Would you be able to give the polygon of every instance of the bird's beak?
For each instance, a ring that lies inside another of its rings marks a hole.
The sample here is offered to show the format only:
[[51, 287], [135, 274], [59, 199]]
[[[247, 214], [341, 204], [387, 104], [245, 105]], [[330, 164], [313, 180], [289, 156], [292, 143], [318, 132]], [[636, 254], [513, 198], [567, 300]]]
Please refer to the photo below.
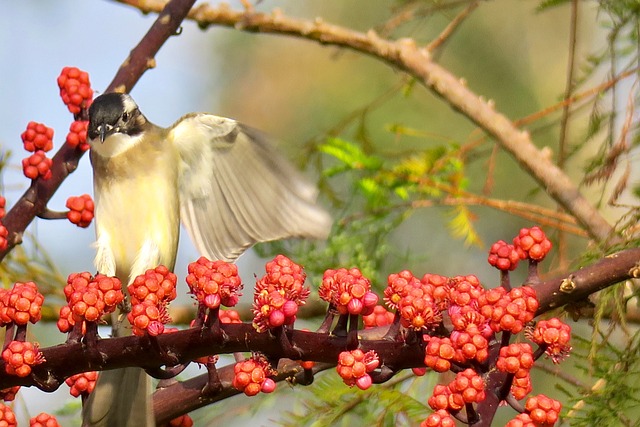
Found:
[[106, 138], [117, 130], [113, 125], [107, 124], [101, 124], [103, 125], [99, 125], [97, 129], [99, 133], [100, 142], [103, 143], [106, 139]]

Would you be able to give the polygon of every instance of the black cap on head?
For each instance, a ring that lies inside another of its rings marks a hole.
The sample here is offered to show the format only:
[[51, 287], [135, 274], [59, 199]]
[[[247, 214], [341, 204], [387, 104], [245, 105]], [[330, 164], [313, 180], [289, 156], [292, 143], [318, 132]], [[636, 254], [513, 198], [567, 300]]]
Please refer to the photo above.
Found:
[[99, 96], [94, 100], [89, 109], [89, 115], [88, 138], [92, 140], [98, 138], [103, 142], [106, 137], [115, 133], [125, 133], [131, 135], [141, 132], [140, 126], [145, 122], [144, 118], [140, 113], [134, 101], [129, 95], [120, 93], [108, 93]]

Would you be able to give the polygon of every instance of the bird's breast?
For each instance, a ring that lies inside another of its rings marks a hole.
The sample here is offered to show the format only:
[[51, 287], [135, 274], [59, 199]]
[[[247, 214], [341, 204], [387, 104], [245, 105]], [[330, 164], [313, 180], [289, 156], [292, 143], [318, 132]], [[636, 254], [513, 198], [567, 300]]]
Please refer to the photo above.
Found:
[[[91, 156], [94, 169], [94, 189], [96, 205], [96, 228], [98, 251], [104, 249], [112, 254], [117, 276], [126, 283], [137, 275], [160, 264], [172, 269], [175, 263], [179, 234], [179, 198], [177, 180], [177, 166], [171, 150], [144, 150], [136, 148], [112, 158], [103, 158], [99, 156]], [[110, 261], [100, 261], [97, 257], [97, 264]], [[97, 265], [99, 272], [102, 266]]]

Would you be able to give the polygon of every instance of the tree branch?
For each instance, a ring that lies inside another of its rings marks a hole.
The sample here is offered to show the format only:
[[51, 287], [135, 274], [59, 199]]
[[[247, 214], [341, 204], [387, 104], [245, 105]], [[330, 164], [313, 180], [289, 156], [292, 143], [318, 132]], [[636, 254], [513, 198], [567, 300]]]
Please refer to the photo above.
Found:
[[[307, 39], [318, 43], [352, 49], [372, 56], [414, 76], [425, 86], [441, 97], [452, 107], [460, 112], [495, 138], [502, 148], [512, 155], [516, 160], [545, 190], [559, 204], [575, 217], [591, 238], [602, 244], [609, 244], [621, 241], [611, 226], [582, 194], [568, 176], [534, 145], [528, 132], [520, 130], [504, 115], [495, 110], [492, 103], [485, 101], [467, 87], [464, 81], [431, 60], [428, 50], [417, 46], [413, 39], [388, 40], [381, 38], [373, 31], [362, 33], [317, 19], [312, 21], [287, 17], [279, 10], [275, 10], [270, 14], [260, 13], [250, 10], [237, 12], [224, 4], [217, 7], [201, 4], [189, 13], [188, 18], [197, 21], [200, 26], [219, 25], [251, 32], [285, 35]], [[130, 5], [145, 13], [158, 12], [166, 3], [162, 0], [115, 0]]]
[[[150, 369], [166, 364], [166, 354], [173, 354], [178, 364], [185, 363], [203, 356], [228, 353], [256, 351], [262, 352], [271, 360], [288, 359], [288, 350], [277, 337], [269, 333], [258, 333], [251, 324], [220, 324], [223, 334], [216, 333], [210, 328], [193, 328], [156, 337], [157, 345], [162, 351], [152, 351], [148, 337], [129, 336], [117, 338], [99, 339], [93, 348], [78, 342], [40, 349], [47, 361], [43, 364], [34, 366], [32, 375], [22, 378], [5, 374], [4, 361], [0, 361], [0, 390], [16, 385], [35, 386], [50, 391], [58, 387], [69, 376], [86, 371], [115, 369], [134, 366]], [[566, 277], [549, 280], [533, 286], [540, 302], [539, 315], [569, 302], [580, 300], [595, 292], [613, 284], [640, 276], [640, 248], [633, 248], [611, 255], [590, 266], [575, 271]], [[364, 351], [374, 350], [378, 355], [384, 367], [393, 373], [403, 369], [424, 366], [424, 351], [420, 345], [410, 345], [398, 341], [383, 339], [388, 327], [358, 330], [360, 348]], [[311, 360], [331, 365], [336, 363], [339, 353], [347, 348], [349, 338], [322, 333], [293, 330], [286, 332], [288, 341], [298, 349], [303, 360]], [[172, 395], [172, 407], [179, 408], [182, 412], [163, 413], [163, 417], [173, 417], [201, 406], [200, 398], [209, 401], [219, 400], [232, 393], [226, 367], [218, 370], [224, 387], [219, 392], [195, 398], [193, 394], [202, 389], [204, 377], [170, 388], [179, 391]], [[156, 392], [162, 402], [166, 402], [168, 390]], [[282, 373], [284, 378], [295, 373], [286, 369]]]

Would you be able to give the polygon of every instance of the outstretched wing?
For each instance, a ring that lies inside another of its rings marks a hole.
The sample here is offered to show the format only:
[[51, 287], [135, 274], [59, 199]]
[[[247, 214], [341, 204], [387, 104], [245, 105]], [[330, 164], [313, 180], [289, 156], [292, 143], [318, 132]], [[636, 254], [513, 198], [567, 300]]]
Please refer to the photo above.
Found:
[[331, 225], [331, 219], [327, 212], [315, 203], [316, 191], [257, 131], [242, 125], [233, 120], [208, 114], [195, 113], [185, 116], [169, 129], [168, 139], [177, 148], [181, 162], [179, 179], [181, 218], [199, 252], [210, 259], [233, 260], [255, 243], [292, 237], [327, 238]]

